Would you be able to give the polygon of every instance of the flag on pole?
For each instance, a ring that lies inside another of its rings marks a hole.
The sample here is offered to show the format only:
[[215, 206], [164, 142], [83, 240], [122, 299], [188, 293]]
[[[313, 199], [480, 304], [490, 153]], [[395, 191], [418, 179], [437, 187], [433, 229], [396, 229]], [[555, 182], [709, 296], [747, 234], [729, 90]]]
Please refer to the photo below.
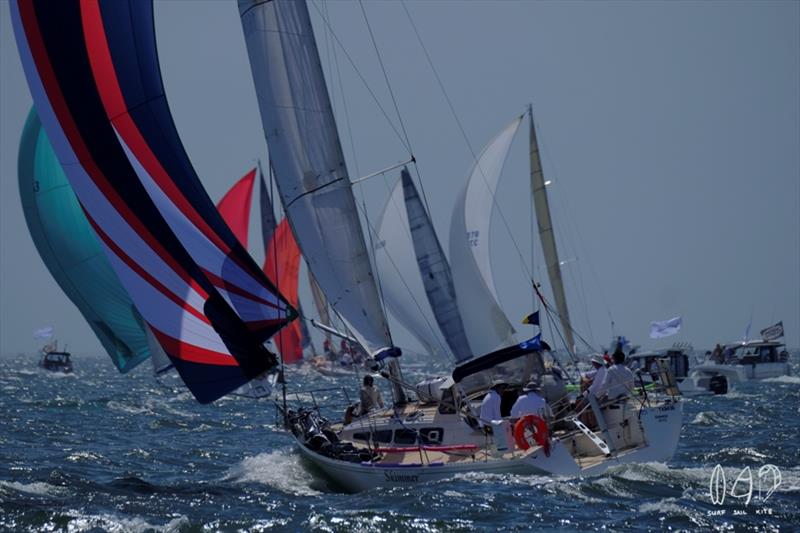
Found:
[[541, 350], [542, 345], [541, 344], [541, 332], [532, 338], [519, 344], [519, 347], [523, 349], [537, 350]]
[[667, 320], [651, 322], [650, 333], [650, 338], [654, 339], [667, 337], [676, 334], [682, 326], [682, 318], [679, 316]]
[[783, 336], [784, 332], [783, 328], [782, 321], [779, 322], [760, 331], [761, 336], [763, 340], [768, 341], [777, 339]]
[[527, 316], [522, 320], [522, 324], [536, 325], [540, 325], [539, 316], [539, 311], [537, 311]]
[[33, 335], [35, 339], [47, 339], [53, 337], [53, 329], [52, 325], [47, 327], [41, 328], [34, 331]]
[[745, 331], [743, 338], [743, 342], [747, 342], [749, 338], [749, 335], [752, 324], [752, 315], [747, 325]]

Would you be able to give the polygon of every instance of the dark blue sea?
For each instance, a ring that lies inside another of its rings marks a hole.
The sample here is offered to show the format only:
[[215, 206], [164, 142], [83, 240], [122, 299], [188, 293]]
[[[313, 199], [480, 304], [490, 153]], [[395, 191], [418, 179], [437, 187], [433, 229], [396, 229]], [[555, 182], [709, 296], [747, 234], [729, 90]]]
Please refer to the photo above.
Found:
[[[104, 358], [73, 354], [76, 373], [65, 377], [37, 369], [36, 356], [0, 356], [0, 531], [101, 531], [124, 532], [165, 531], [392, 531], [599, 530], [622, 531], [683, 530], [800, 531], [800, 386], [798, 353], [792, 355], [794, 376], [747, 384], [726, 396], [686, 398], [681, 443], [673, 461], [616, 467], [600, 478], [570, 479], [506, 475], [468, 475], [436, 483], [350, 495], [336, 492], [302, 462], [289, 436], [275, 428], [275, 407], [268, 401], [229, 397], [210, 405], [198, 405], [189, 393], [156, 383], [148, 364], [120, 376]], [[310, 370], [298, 369], [288, 373], [290, 391], [342, 386], [357, 392], [355, 380], [325, 378]], [[724, 502], [713, 503], [709, 490], [713, 468], [720, 464], [725, 475], [727, 492]], [[405, 373], [425, 375], [437, 370], [413, 356], [406, 361]], [[748, 504], [743, 483], [732, 485], [747, 466], [755, 484]], [[776, 473], [780, 473], [780, 484], [770, 493]]]

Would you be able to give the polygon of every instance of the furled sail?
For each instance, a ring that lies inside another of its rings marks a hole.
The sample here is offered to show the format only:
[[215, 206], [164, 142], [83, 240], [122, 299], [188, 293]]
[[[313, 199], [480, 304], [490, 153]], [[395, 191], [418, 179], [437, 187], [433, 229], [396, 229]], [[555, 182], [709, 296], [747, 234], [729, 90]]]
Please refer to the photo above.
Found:
[[470, 172], [469, 178], [456, 202], [451, 221], [450, 245], [450, 263], [461, 316], [470, 346], [475, 354], [484, 354], [514, 342], [514, 330], [504, 313], [500, 308], [492, 275], [489, 239], [494, 198], [500, 175], [512, 141], [521, 123], [523, 115], [515, 119], [507, 126], [484, 148]]
[[405, 206], [403, 180], [398, 178], [387, 201], [377, 225], [377, 235], [374, 240], [375, 248], [375, 266], [380, 276], [382, 293], [387, 307], [391, 313], [415, 338], [430, 354], [448, 355], [445, 340], [439, 330], [434, 313], [428, 300], [418, 265], [409, 224], [408, 212]]
[[363, 346], [374, 356], [392, 345], [354, 200], [306, 4], [292, 1], [239, 0], [239, 9], [266, 138], [269, 147], [277, 185], [285, 212], [306, 262], [331, 305]]
[[428, 300], [436, 320], [458, 364], [473, 356], [458, 307], [451, 270], [427, 212], [424, 207], [411, 177], [407, 170], [403, 169], [401, 176], [408, 221], [416, 259]]
[[249, 232], [249, 222], [251, 201], [254, 182], [257, 169], [253, 169], [236, 182], [217, 204], [217, 209], [244, 248], [247, 248]]
[[18, 166], [19, 187], [25, 219], [38, 252], [54, 279], [82, 314], [119, 371], [125, 374], [150, 356], [146, 335], [138, 321], [133, 303], [120, 282], [88, 222], [46, 135], [35, 109], [31, 109], [25, 124], [20, 143]]
[[538, 229], [550, 283], [558, 315], [569, 351], [575, 350], [574, 337], [570, 322], [558, 255], [542, 168], [540, 154], [533, 119], [532, 112], [529, 112], [530, 124], [529, 136], [530, 154], [530, 166], [531, 188]]
[[203, 403], [217, 399], [278, 364], [276, 358], [262, 344], [297, 314], [282, 298], [229, 229], [204, 190], [180, 142], [166, 101], [157, 53], [151, 1], [72, 1], [54, 2], [19, 0], [11, 3], [12, 19], [20, 55], [34, 102], [60, 162], [117, 275], [145, 321], [196, 398]]

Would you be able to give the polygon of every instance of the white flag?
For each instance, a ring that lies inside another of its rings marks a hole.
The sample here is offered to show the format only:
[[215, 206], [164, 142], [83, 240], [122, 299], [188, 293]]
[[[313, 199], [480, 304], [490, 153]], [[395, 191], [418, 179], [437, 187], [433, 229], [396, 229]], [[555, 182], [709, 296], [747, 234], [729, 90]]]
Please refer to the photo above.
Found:
[[679, 316], [663, 321], [655, 321], [651, 322], [650, 337], [654, 339], [667, 337], [676, 334], [679, 330], [682, 324], [682, 318]]
[[34, 331], [33, 335], [35, 339], [47, 339], [53, 337], [53, 327], [49, 326], [47, 327], [41, 328]]

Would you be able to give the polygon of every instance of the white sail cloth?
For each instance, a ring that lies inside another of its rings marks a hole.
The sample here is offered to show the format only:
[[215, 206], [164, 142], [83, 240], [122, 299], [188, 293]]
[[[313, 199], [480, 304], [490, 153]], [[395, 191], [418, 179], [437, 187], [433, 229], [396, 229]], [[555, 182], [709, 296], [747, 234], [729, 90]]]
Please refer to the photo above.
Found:
[[239, 0], [238, 4], [265, 133], [283, 206], [297, 241], [310, 269], [329, 302], [362, 345], [374, 354], [392, 345], [369, 259], [353, 196], [307, 9], [305, 2], [283, 1]]
[[483, 150], [471, 170], [468, 180], [456, 202], [451, 222], [450, 245], [450, 261], [459, 308], [469, 343], [475, 354], [483, 354], [514, 342], [514, 330], [504, 313], [500, 308], [492, 275], [489, 239], [494, 198], [500, 175], [512, 141], [521, 123], [523, 116], [519, 116], [503, 129]]
[[456, 362], [460, 363], [470, 358], [473, 354], [466, 335], [458, 306], [453, 282], [451, 269], [434, 229], [431, 221], [408, 171], [404, 168], [401, 176], [406, 209], [416, 261], [428, 301], [441, 332], [452, 352]]
[[435, 317], [427, 298], [415, 255], [404, 198], [403, 181], [398, 178], [384, 208], [377, 226], [377, 238], [375, 242], [375, 256], [376, 268], [379, 273], [384, 300], [390, 312], [414, 337], [430, 353], [440, 355], [447, 352], [445, 341], [438, 328]]

